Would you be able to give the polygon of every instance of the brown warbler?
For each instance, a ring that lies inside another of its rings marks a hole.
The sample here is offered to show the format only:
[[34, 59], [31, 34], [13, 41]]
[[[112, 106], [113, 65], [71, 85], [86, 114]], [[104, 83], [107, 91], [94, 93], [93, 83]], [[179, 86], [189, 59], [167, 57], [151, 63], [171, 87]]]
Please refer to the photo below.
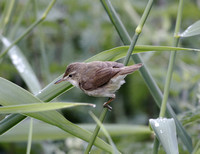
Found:
[[111, 110], [112, 108], [108, 105], [115, 97], [115, 92], [119, 89], [121, 85], [125, 83], [124, 79], [127, 75], [132, 73], [140, 68], [142, 65], [141, 63], [129, 66], [125, 66], [121, 63], [116, 62], [104, 61], [106, 62], [99, 61], [96, 61], [87, 63], [81, 62], [79, 62], [73, 63], [69, 65], [68, 66], [61, 80], [56, 81], [55, 84], [57, 84], [63, 81], [67, 81], [71, 83], [73, 85], [79, 88], [83, 91], [88, 95], [98, 97], [108, 97], [110, 98], [105, 104], [104, 102], [104, 107], [106, 107]]

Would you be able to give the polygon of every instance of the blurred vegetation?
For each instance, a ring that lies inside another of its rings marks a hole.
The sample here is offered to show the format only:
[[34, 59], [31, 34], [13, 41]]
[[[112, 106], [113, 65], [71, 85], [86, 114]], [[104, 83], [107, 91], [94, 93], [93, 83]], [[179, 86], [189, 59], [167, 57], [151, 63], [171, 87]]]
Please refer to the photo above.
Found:
[[[45, 86], [65, 71], [66, 66], [72, 62], [83, 61], [100, 52], [111, 48], [123, 45], [116, 31], [99, 1], [85, 0], [58, 0], [45, 20], [28, 35], [17, 44], [31, 65], [38, 78], [43, 87]], [[149, 118], [154, 118], [158, 117], [159, 111], [149, 91], [138, 72], [126, 77], [126, 82], [117, 93], [117, 99], [112, 103], [113, 111], [109, 112], [105, 123], [140, 124], [147, 125]], [[180, 117], [184, 117], [184, 112], [193, 110], [199, 106], [199, 101], [200, 89], [199, 85], [200, 75], [200, 54], [196, 52], [189, 52], [178, 52], [170, 91], [170, 102], [176, 112]], [[170, 0], [156, 0], [149, 16], [137, 45], [155, 45], [172, 46], [174, 28], [177, 11], [178, 1]], [[28, 6], [26, 0], [15, 1], [14, 8], [11, 13], [11, 20], [4, 26], [1, 25], [0, 33], [12, 40], [16, 38], [30, 25], [37, 19], [41, 17], [41, 14], [49, 3], [49, 1], [42, 0], [38, 1], [28, 1]], [[134, 33], [134, 30], [146, 5], [147, 0], [114, 0], [112, 3], [128, 31], [131, 37]], [[169, 52], [151, 52], [141, 54], [145, 63], [162, 91], [163, 91], [169, 57]], [[57, 153], [65, 151], [67, 153], [80, 153], [87, 144], [82, 141], [76, 141], [73, 137], [71, 142], [79, 144], [73, 146], [69, 150], [69, 138], [65, 141], [53, 141], [34, 143], [32, 147], [32, 153]], [[152, 138], [139, 139], [131, 137], [123, 136], [113, 138], [115, 143], [123, 153], [148, 153], [152, 148]], [[98, 116], [106, 99], [90, 97], [83, 93], [80, 89], [75, 88], [57, 98], [63, 101], [83, 102], [94, 103], [98, 106], [92, 111]], [[181, 31], [183, 31], [194, 22], [200, 19], [200, 0], [185, 1], [183, 11]], [[0, 62], [0, 76], [13, 82], [26, 89], [26, 85], [6, 55]], [[83, 107], [78, 108], [62, 110], [63, 114], [71, 121], [75, 123], [94, 123], [93, 119], [89, 116], [87, 108]], [[0, 153], [25, 153], [26, 146], [21, 143], [2, 143], [0, 146]], [[191, 48], [199, 48], [200, 36], [192, 37], [181, 39], [180, 46]], [[186, 128], [193, 140], [195, 145], [199, 139], [199, 121], [186, 126]], [[15, 34], [12, 30], [18, 19], [23, 7], [27, 7], [27, 10]], [[0, 1], [0, 19], [2, 19], [8, 4], [6, 0]], [[184, 147], [180, 146], [180, 153], [186, 153]], [[3, 50], [3, 44], [0, 44], [1, 50]], [[101, 153], [96, 149], [94, 149], [96, 153]], [[37, 13], [35, 8], [37, 5]], [[130, 60], [130, 64], [134, 63]]]

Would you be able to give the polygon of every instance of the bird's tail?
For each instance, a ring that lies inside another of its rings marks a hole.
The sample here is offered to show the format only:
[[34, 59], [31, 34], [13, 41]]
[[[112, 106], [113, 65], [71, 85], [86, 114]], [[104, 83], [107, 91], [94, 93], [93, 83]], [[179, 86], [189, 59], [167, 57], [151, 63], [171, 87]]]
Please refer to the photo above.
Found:
[[137, 70], [141, 67], [142, 67], [143, 64], [141, 63], [139, 63], [134, 65], [128, 66], [126, 66], [120, 69], [122, 70], [118, 73], [121, 75], [125, 75], [130, 74]]

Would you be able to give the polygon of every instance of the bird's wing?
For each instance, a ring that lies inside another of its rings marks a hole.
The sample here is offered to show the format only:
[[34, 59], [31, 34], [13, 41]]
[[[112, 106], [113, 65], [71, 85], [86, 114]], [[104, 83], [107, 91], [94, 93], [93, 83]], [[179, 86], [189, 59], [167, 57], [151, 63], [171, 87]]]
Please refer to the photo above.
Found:
[[120, 68], [124, 67], [124, 64], [116, 62], [107, 61], [103, 63], [109, 67], [116, 68]]
[[81, 83], [83, 83], [81, 86], [81, 87], [86, 90], [93, 90], [98, 88], [108, 83], [112, 77], [113, 77], [121, 70], [118, 68], [107, 67], [103, 68], [99, 68], [93, 72], [89, 72], [93, 75], [90, 75], [90, 78], [87, 78], [87, 81]]

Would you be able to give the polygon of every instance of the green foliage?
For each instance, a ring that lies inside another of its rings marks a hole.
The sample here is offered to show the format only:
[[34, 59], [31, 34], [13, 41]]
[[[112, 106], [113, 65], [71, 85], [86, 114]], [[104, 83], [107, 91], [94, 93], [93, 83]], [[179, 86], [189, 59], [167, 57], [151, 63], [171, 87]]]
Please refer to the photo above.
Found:
[[[48, 153], [50, 148], [44, 147], [52, 147], [51, 152], [63, 151], [66, 153], [73, 153], [74, 149], [82, 153], [87, 145], [85, 141], [74, 140], [69, 137], [75, 136], [84, 140], [89, 141], [89, 137], [94, 128], [94, 122], [88, 113], [90, 109], [98, 116], [106, 99], [102, 98], [95, 98], [87, 96], [79, 90], [74, 88], [68, 83], [59, 84], [55, 86], [54, 83], [60, 77], [69, 63], [77, 61], [88, 61], [101, 60], [120, 61], [125, 55], [130, 46], [122, 46], [123, 44], [129, 45], [130, 40], [124, 37], [116, 25], [114, 21], [110, 22], [107, 15], [113, 15], [104, 10], [100, 2], [89, 0], [48, 1], [24, 0], [19, 1], [9, 0], [2, 0], [0, 3], [0, 26], [1, 36], [0, 53], [0, 92], [0, 101], [3, 106], [16, 104], [20, 105], [30, 103], [48, 102], [60, 95], [55, 102], [87, 102], [96, 104], [97, 108], [93, 109], [86, 107], [79, 107], [63, 110], [60, 113], [56, 111], [49, 111], [34, 113], [11, 115], [6, 118], [2, 117], [0, 124], [0, 133], [7, 132], [0, 137], [0, 145], [3, 153], [10, 153], [11, 142], [18, 142], [13, 149], [15, 153], [25, 153], [24, 146], [22, 148], [21, 142], [27, 142], [28, 126], [29, 121], [25, 121], [14, 127], [12, 127], [25, 118], [25, 115], [47, 122], [48, 123], [39, 123], [34, 121], [33, 126], [33, 138], [36, 142], [32, 145], [31, 153]], [[176, 57], [168, 101], [175, 112], [174, 116], [180, 124], [178, 129], [184, 130], [183, 135], [191, 137], [193, 142], [187, 144], [193, 144], [194, 153], [199, 151], [198, 125], [199, 123], [199, 100], [200, 58], [199, 54], [195, 48], [199, 49], [199, 26], [199, 4], [195, 1], [185, 1], [183, 6], [182, 20], [180, 32], [180, 48], [171, 47], [174, 33], [175, 21], [177, 19], [178, 1], [155, 1], [153, 6], [134, 49], [133, 54], [140, 53], [147, 71], [151, 74], [159, 87], [163, 91], [166, 78], [167, 66], [169, 59], [169, 52], [163, 51], [179, 50]], [[126, 83], [117, 93], [117, 99], [110, 105], [114, 108], [112, 112], [107, 113], [106, 123], [115, 123], [111, 125], [105, 125], [105, 128], [111, 137], [118, 150], [123, 153], [150, 153], [153, 142], [151, 136], [152, 134], [147, 125], [149, 119], [154, 118], [159, 116], [159, 111], [155, 103], [159, 100], [155, 100], [156, 92], [153, 95], [147, 80], [146, 84], [138, 72], [126, 78]], [[121, 19], [121, 24], [124, 24], [125, 30], [132, 37], [147, 4], [147, 1], [136, 0], [132, 1], [127, 0], [123, 1], [111, 1], [115, 10]], [[99, 138], [97, 138], [98, 142], [96, 144], [98, 148], [94, 147], [91, 152], [95, 153], [99, 153], [106, 150], [111, 151], [112, 147]], [[181, 135], [178, 135], [179, 153], [189, 153], [182, 141]], [[38, 140], [42, 141], [50, 139], [49, 143], [37, 142]], [[78, 145], [72, 145], [68, 143], [72, 141]], [[164, 154], [164, 150], [160, 147], [159, 151]], [[99, 136], [105, 136], [101, 131]], [[132, 59], [128, 64], [133, 64]], [[79, 122], [80, 125], [73, 124]], [[135, 124], [140, 124], [140, 126], [135, 126]], [[13, 84], [6, 80], [14, 82]], [[25, 90], [31, 91], [31, 94]]]

